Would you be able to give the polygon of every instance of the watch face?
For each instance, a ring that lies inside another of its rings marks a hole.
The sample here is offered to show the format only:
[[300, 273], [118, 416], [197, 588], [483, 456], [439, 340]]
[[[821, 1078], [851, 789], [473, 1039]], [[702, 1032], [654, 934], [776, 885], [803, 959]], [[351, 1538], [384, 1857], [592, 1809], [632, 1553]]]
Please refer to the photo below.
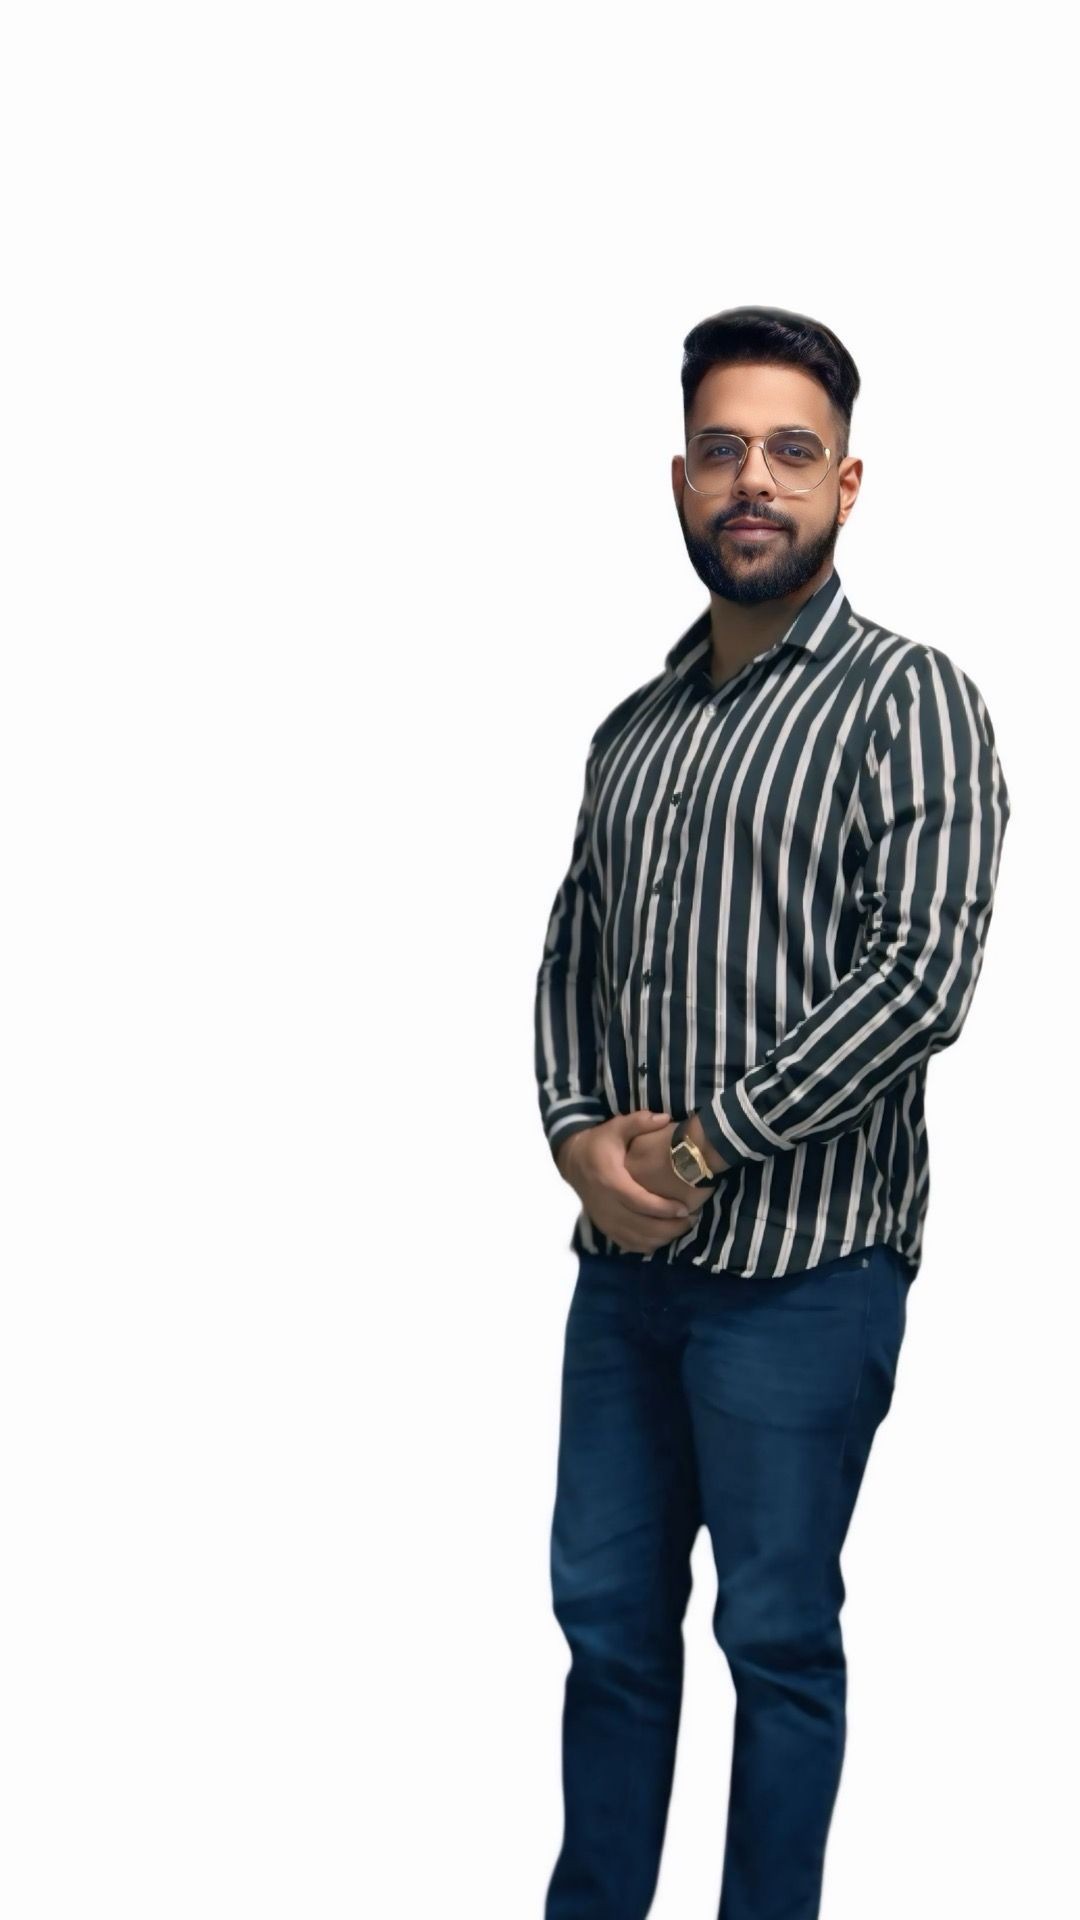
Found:
[[694, 1185], [701, 1183], [703, 1177], [699, 1166], [688, 1146], [680, 1140], [672, 1149], [671, 1155], [674, 1167], [680, 1177]]

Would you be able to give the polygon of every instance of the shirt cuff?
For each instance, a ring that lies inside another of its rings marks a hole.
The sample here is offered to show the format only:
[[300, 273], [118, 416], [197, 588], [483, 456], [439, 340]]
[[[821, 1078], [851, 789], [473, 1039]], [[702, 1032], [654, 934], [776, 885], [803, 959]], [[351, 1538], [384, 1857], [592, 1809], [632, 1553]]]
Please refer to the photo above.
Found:
[[553, 1159], [557, 1161], [557, 1156], [563, 1145], [573, 1134], [601, 1124], [609, 1117], [602, 1109], [593, 1114], [587, 1115], [579, 1111], [560, 1124], [555, 1125], [548, 1135], [548, 1145]]
[[739, 1082], [720, 1092], [697, 1110], [697, 1117], [707, 1140], [717, 1153], [732, 1167], [771, 1158], [785, 1145], [749, 1112], [746, 1104], [739, 1094]]

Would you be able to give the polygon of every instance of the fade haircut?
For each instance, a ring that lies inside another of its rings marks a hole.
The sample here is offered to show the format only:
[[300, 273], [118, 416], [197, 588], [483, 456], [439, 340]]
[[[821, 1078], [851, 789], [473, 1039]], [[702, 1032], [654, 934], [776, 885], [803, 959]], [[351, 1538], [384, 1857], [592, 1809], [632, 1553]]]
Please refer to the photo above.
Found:
[[685, 337], [681, 375], [683, 394], [684, 427], [688, 422], [694, 398], [703, 376], [714, 366], [741, 363], [787, 364], [799, 367], [816, 379], [826, 392], [840, 423], [840, 443], [835, 450], [838, 461], [847, 456], [852, 408], [860, 387], [860, 376], [852, 355], [827, 326], [805, 315], [775, 307], [743, 306], [721, 311], [697, 323]]

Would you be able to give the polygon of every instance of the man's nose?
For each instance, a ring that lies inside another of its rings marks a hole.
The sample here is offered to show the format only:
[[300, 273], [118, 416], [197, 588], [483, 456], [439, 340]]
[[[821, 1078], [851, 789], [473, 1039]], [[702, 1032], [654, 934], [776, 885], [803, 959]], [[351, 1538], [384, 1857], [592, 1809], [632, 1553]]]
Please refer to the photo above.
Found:
[[764, 493], [771, 496], [775, 493], [775, 483], [764, 459], [763, 449], [759, 446], [753, 446], [748, 449], [746, 458], [734, 486], [734, 494], [746, 496]]

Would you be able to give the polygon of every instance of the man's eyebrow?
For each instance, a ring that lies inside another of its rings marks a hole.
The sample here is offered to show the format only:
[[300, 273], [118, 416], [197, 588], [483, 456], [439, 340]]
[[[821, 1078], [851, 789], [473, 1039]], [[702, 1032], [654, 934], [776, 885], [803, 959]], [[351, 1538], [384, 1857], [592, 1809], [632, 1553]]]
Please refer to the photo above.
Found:
[[[711, 425], [695, 430], [699, 432], [724, 433], [734, 434], [743, 439], [747, 439], [757, 437], [748, 434], [741, 428], [737, 428], [728, 424]], [[784, 423], [766, 430], [768, 433], [777, 432], [816, 432], [816, 429], [801, 423]]]

